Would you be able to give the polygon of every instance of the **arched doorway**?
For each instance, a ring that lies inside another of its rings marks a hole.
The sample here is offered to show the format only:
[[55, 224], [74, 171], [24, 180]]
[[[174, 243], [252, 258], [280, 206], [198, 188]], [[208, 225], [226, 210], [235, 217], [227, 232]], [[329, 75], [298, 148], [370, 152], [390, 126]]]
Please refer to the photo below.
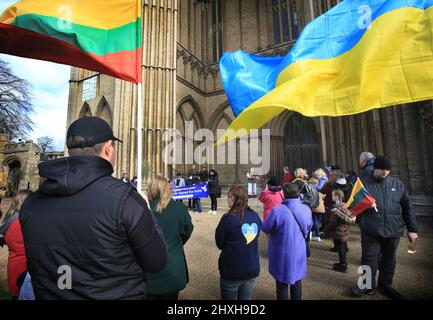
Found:
[[5, 175], [7, 176], [6, 189], [13, 192], [19, 189], [19, 185], [21, 180], [23, 176], [22, 165], [20, 159], [16, 157], [11, 157], [5, 161], [3, 166], [6, 170], [5, 171]]
[[320, 166], [322, 161], [321, 162], [320, 142], [319, 135], [315, 124], [312, 118], [304, 117], [296, 112], [289, 120], [286, 125], [284, 135], [285, 166], [288, 166], [292, 171], [298, 168], [306, 168], [310, 173]]

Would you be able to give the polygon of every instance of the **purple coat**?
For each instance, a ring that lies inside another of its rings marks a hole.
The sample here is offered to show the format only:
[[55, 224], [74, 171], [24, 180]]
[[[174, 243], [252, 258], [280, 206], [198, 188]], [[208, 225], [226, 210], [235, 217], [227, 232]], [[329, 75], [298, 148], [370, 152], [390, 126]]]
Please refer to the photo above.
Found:
[[[277, 281], [286, 284], [294, 284], [305, 277], [307, 273], [307, 262], [305, 238], [312, 226], [312, 215], [309, 207], [301, 203], [300, 199], [285, 199], [282, 204], [273, 208], [267, 219], [263, 222], [262, 231], [270, 235], [268, 245], [269, 272]], [[290, 211], [296, 216], [302, 229], [302, 234], [300, 228]]]

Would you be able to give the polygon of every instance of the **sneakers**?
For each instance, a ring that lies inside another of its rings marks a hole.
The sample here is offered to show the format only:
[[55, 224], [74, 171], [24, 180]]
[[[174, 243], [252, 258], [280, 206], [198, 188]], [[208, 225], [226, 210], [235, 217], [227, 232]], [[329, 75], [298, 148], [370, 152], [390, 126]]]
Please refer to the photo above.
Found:
[[208, 214], [213, 214], [213, 212], [214, 211], [210, 210], [209, 209]]
[[217, 211], [212, 211], [211, 213], [214, 215], [218, 214], [217, 213]]
[[347, 264], [337, 263], [338, 264], [334, 264], [333, 270], [338, 272], [345, 273], [347, 272]]
[[379, 286], [378, 289], [388, 297], [393, 300], [404, 300], [403, 296], [397, 291], [390, 286]]
[[375, 290], [371, 289], [361, 289], [357, 286], [351, 288], [351, 294], [355, 297], [362, 297], [364, 295], [374, 295], [376, 294]]
[[321, 242], [321, 238], [319, 237], [312, 237], [311, 240], [314, 241]]

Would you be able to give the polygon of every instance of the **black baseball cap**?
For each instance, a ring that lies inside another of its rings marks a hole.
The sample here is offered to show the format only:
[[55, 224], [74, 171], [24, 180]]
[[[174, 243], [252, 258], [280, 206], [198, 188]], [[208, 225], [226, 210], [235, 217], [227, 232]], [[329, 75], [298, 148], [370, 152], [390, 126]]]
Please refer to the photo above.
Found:
[[108, 123], [102, 119], [97, 117], [83, 117], [73, 122], [68, 129], [67, 134], [67, 140], [73, 136], [79, 136], [86, 140], [78, 144], [67, 144], [68, 149], [82, 148], [91, 147], [99, 143], [105, 142], [111, 140], [118, 141], [122, 143], [122, 141], [114, 136], [112, 129]]

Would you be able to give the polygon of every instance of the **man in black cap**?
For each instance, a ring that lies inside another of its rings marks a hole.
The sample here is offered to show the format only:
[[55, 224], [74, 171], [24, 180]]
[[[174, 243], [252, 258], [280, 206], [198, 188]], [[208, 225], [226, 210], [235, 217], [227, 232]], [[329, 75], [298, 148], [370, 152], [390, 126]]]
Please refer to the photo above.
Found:
[[396, 265], [395, 255], [399, 244], [400, 239], [404, 232], [404, 225], [407, 229], [407, 237], [410, 242], [414, 242], [417, 238], [418, 227], [417, 225], [414, 207], [407, 191], [403, 183], [396, 178], [389, 176], [391, 168], [391, 160], [385, 156], [377, 156], [374, 162], [374, 170], [372, 175], [366, 175], [362, 179], [365, 188], [376, 201], [372, 208], [368, 209], [358, 216], [361, 230], [362, 252], [362, 265], [370, 268], [371, 272], [371, 287], [361, 288], [359, 286], [352, 288], [352, 294], [359, 297], [364, 294], [370, 295], [375, 294], [376, 283], [375, 282], [377, 270], [379, 270], [378, 288], [385, 294], [392, 299], [399, 300], [403, 299], [401, 294], [392, 288], [393, 278]]
[[146, 299], [145, 272], [157, 272], [163, 269], [168, 259], [167, 248], [164, 236], [142, 196], [128, 184], [111, 176], [116, 157], [115, 141], [122, 142], [114, 136], [111, 127], [103, 120], [96, 117], [84, 117], [73, 122], [67, 131], [67, 145], [70, 157], [39, 163], [39, 175], [47, 180], [39, 188], [23, 205], [19, 216], [24, 236], [28, 267], [37, 299]]

